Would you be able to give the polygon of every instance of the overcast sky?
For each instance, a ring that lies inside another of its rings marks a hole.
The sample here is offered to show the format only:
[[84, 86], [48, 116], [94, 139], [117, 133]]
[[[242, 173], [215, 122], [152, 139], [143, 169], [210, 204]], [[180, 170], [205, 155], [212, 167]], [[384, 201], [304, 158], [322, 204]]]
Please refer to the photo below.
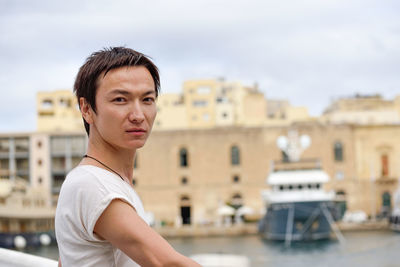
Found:
[[124, 45], [142, 52], [152, 57], [161, 70], [162, 92], [180, 92], [183, 81], [190, 79], [224, 77], [229, 81], [240, 81], [246, 85], [257, 83], [267, 98], [287, 99], [294, 105], [308, 106], [311, 115], [320, 115], [334, 97], [378, 93], [389, 99], [400, 93], [400, 0], [362, 0], [253, 0], [205, 0], [201, 1], [179, 0], [150, 0], [146, 1], [126, 0], [95, 0], [91, 1], [75, 0], [64, 1], [46, 0], [0, 0], [0, 83], [1, 87], [0, 108], [0, 132], [34, 131], [36, 127], [36, 92], [71, 88], [78, 69], [89, 54], [104, 47]]

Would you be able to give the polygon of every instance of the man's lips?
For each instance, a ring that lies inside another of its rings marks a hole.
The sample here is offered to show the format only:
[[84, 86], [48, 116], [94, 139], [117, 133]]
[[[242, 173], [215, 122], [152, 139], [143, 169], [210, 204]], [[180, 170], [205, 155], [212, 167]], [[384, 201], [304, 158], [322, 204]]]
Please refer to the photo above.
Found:
[[145, 130], [141, 128], [132, 128], [134, 129], [129, 129], [125, 131], [128, 133], [136, 134], [138, 135], [146, 133], [146, 130]]

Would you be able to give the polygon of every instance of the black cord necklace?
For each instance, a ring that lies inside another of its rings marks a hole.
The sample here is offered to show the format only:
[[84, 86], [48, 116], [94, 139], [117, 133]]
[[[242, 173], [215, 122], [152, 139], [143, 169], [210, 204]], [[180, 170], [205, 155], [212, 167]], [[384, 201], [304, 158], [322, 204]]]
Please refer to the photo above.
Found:
[[82, 157], [85, 158], [90, 158], [96, 161], [111, 171], [116, 174], [124, 181], [123, 177], [117, 172], [112, 169], [105, 164], [99, 160], [93, 157], [86, 154]]

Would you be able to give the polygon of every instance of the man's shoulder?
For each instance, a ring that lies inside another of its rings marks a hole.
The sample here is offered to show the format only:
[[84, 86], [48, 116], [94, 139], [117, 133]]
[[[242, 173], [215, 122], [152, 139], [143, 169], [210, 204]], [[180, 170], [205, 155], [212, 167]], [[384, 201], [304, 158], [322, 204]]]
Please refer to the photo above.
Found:
[[121, 183], [121, 179], [114, 174], [106, 170], [96, 166], [90, 165], [79, 165], [71, 170], [67, 175], [63, 185], [64, 186], [73, 187], [71, 188], [79, 187], [83, 187], [89, 190], [96, 187], [106, 187], [117, 188], [124, 187], [124, 183]]

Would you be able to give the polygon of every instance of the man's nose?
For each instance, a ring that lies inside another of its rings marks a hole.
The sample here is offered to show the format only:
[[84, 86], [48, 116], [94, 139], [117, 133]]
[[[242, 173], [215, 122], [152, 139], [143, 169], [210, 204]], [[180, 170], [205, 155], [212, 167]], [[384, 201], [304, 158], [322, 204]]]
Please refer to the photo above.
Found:
[[129, 116], [129, 120], [132, 122], [142, 122], [144, 119], [144, 114], [141, 104], [137, 102], [134, 102], [130, 108]]

